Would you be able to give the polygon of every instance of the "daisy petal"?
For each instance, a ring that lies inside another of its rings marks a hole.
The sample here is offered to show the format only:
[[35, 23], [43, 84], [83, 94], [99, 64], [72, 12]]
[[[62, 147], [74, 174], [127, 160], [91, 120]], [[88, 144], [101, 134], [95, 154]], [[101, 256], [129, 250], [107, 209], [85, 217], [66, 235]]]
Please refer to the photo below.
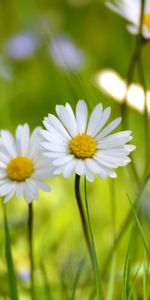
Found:
[[87, 106], [84, 100], [79, 100], [76, 107], [76, 118], [78, 130], [79, 133], [84, 133], [86, 129], [87, 121], [88, 114], [87, 107]]
[[[61, 105], [60, 107], [59, 105], [59, 110], [56, 106], [58, 117], [59, 115], [59, 118], [64, 126], [72, 137], [76, 135], [77, 135], [77, 126], [75, 118], [73, 113], [71, 109], [69, 106], [65, 107]], [[73, 114], [73, 118], [72, 115], [72, 113]]]
[[117, 127], [118, 127], [119, 123], [120, 125], [121, 119], [122, 118], [117, 118], [104, 128], [96, 138], [98, 140], [105, 137], [107, 135], [111, 132]]
[[17, 155], [16, 146], [14, 140], [12, 136], [9, 132], [5, 130], [1, 130], [1, 138], [0, 145], [2, 142], [2, 144], [6, 149], [7, 153], [8, 151], [9, 156], [14, 157]]
[[75, 169], [76, 162], [75, 158], [73, 161], [72, 159], [69, 163], [68, 162], [64, 168], [63, 173], [64, 177], [67, 178], [71, 176]]
[[99, 125], [102, 113], [102, 104], [98, 104], [93, 111], [89, 120], [87, 131], [87, 135], [88, 134], [92, 136], [95, 136], [99, 130]]
[[85, 167], [84, 169], [85, 163], [83, 160], [77, 160], [75, 171], [75, 173], [79, 175], [80, 176], [82, 176], [85, 172]]

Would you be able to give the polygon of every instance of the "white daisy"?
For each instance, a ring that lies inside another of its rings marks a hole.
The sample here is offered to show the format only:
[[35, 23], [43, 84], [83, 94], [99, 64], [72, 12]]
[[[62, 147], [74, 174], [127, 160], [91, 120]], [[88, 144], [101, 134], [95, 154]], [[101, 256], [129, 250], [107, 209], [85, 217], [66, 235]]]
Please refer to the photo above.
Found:
[[[132, 34], [138, 34], [139, 32], [140, 23], [141, 5], [142, 0], [131, 0], [133, 1], [127, 0], [114, 0], [114, 4], [108, 0], [107, 2], [106, 0], [106, 4], [110, 9], [114, 11], [120, 15], [130, 23], [131, 24], [127, 26], [128, 31]], [[144, 12], [143, 19], [142, 30], [142, 34], [145, 39], [149, 39], [150, 37], [150, 2], [149, 0], [145, 0]]]
[[50, 177], [52, 172], [47, 159], [41, 154], [40, 150], [41, 146], [40, 145], [41, 139], [39, 136], [39, 132], [42, 128], [36, 128], [30, 137], [29, 125], [25, 124], [26, 125], [19, 125], [16, 130], [16, 136], [14, 139], [9, 131], [3, 130], [0, 131], [0, 196], [4, 197], [4, 204], [15, 195], [19, 199], [22, 195], [29, 204], [33, 199], [38, 199], [38, 190], [41, 189], [45, 191], [50, 191], [49, 186], [43, 182], [43, 179]]
[[123, 166], [130, 162], [130, 158], [128, 158], [128, 154], [135, 149], [135, 146], [125, 144], [132, 139], [131, 135], [131, 131], [123, 131], [109, 135], [121, 122], [121, 118], [117, 118], [108, 125], [104, 127], [110, 115], [111, 111], [110, 106], [102, 111], [102, 104], [98, 104], [93, 111], [88, 122], [88, 112], [86, 103], [83, 100], [79, 100], [76, 107], [76, 115], [74, 115], [71, 107], [67, 102], [66, 106], [60, 105], [56, 105], [56, 111], [58, 118], [51, 114], [46, 117], [43, 122], [47, 130], [40, 130], [44, 140], [41, 144], [44, 149], [43, 154], [52, 159], [52, 164], [55, 168], [54, 175], [63, 173], [64, 177], [69, 177], [74, 172], [79, 175], [86, 175], [86, 178], [90, 181], [94, 180], [93, 174], [97, 174], [101, 178], [112, 177], [116, 177], [117, 175], [113, 169], [117, 168], [119, 166]]

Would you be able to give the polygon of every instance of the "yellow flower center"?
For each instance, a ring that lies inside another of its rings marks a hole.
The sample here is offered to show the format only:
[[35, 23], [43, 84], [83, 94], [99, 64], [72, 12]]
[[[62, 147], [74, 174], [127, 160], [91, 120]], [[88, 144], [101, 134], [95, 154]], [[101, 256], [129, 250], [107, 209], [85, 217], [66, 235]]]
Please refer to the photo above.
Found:
[[18, 156], [18, 157], [11, 159], [7, 167], [7, 172], [9, 179], [20, 182], [24, 181], [31, 176], [34, 170], [34, 167], [33, 162], [30, 158], [23, 156]]
[[86, 134], [78, 134], [78, 135], [74, 137], [71, 141], [69, 146], [70, 146], [71, 153], [75, 155], [75, 157], [82, 159], [94, 157], [92, 156], [95, 154], [96, 148], [96, 142], [90, 135]]
[[150, 13], [146, 13], [145, 15], [144, 13], [143, 21], [143, 25], [144, 25], [148, 27], [149, 27], [150, 30]]

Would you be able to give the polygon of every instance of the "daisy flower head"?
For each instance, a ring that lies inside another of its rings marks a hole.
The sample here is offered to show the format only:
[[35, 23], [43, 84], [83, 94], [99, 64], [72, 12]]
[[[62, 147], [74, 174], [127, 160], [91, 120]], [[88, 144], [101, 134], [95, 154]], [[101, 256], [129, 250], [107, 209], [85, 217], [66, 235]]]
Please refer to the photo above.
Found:
[[[114, 3], [109, 1], [110, 0], [106, 0], [106, 3], [107, 7], [108, 7], [115, 12], [120, 15], [129, 22], [129, 25], [127, 25], [127, 30], [132, 34], [138, 34], [139, 32], [140, 24], [141, 6], [142, 0], [131, 0], [133, 1], [127, 0], [114, 0]], [[150, 2], [149, 0], [145, 0], [144, 11], [142, 25], [142, 35], [145, 40], [150, 39]]]
[[54, 173], [55, 175], [63, 173], [64, 177], [68, 177], [75, 173], [80, 176], [85, 175], [88, 181], [94, 181], [94, 174], [98, 175], [101, 179], [108, 177], [117, 177], [117, 173], [113, 170], [119, 166], [123, 166], [130, 162], [128, 155], [131, 151], [135, 149], [135, 146], [126, 144], [132, 139], [131, 135], [131, 131], [123, 131], [113, 134], [109, 134], [121, 123], [121, 118], [116, 119], [106, 126], [106, 123], [111, 113], [110, 106], [103, 110], [102, 104], [97, 104], [93, 111], [88, 121], [88, 110], [85, 101], [79, 100], [76, 106], [76, 112], [75, 115], [71, 107], [68, 103], [65, 106], [61, 105], [57, 105], [56, 108], [57, 117], [51, 114], [46, 117], [43, 122], [47, 130], [40, 130], [44, 140], [41, 144], [44, 149], [43, 154], [52, 160], [52, 164], [55, 168]]
[[43, 182], [43, 179], [50, 177], [52, 174], [51, 168], [49, 167], [49, 163], [47, 158], [42, 156], [40, 143], [41, 139], [38, 132], [42, 129], [37, 126], [30, 137], [30, 132], [28, 124], [23, 125], [19, 125], [16, 130], [16, 134], [15, 139], [9, 131], [5, 130], [0, 130], [0, 196], [4, 198], [4, 203], [5, 203], [14, 196], [17, 198], [23, 196], [28, 203], [33, 202], [31, 201], [38, 198], [38, 190], [41, 189], [45, 191], [50, 191], [49, 186]]

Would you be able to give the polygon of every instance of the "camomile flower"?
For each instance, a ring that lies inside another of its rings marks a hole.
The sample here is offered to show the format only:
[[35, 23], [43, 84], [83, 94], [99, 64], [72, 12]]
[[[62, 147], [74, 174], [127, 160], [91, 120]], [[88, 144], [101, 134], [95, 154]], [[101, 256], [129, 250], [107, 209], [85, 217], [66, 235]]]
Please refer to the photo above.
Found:
[[41, 138], [39, 136], [39, 132], [41, 128], [36, 128], [30, 136], [29, 126], [27, 124], [23, 125], [19, 125], [16, 130], [16, 134], [15, 139], [8, 130], [0, 130], [0, 196], [4, 198], [4, 203], [5, 203], [14, 196], [20, 198], [22, 195], [29, 204], [32, 200], [38, 198], [38, 190], [41, 189], [45, 191], [50, 191], [49, 186], [43, 182], [43, 179], [47, 178], [51, 176], [51, 169], [49, 165], [48, 159], [43, 156], [40, 151], [41, 146], [40, 145]]
[[[139, 33], [140, 21], [141, 9], [141, 5], [142, 1], [140, 0], [131, 0], [133, 1], [127, 0], [114, 0], [114, 4], [108, 0], [107, 2], [106, 0], [106, 5], [112, 10], [119, 14], [120, 15], [129, 22], [130, 25], [127, 26], [128, 31], [132, 34], [137, 34]], [[149, 0], [145, 0], [144, 12], [143, 16], [142, 29], [142, 35], [145, 39], [149, 39], [150, 37], [150, 2]]]
[[65, 178], [71, 176], [74, 172], [80, 176], [84, 174], [89, 181], [94, 181], [94, 174], [98, 175], [101, 179], [108, 177], [117, 177], [117, 173], [113, 170], [119, 166], [123, 166], [127, 164], [131, 161], [128, 155], [131, 151], [135, 149], [135, 146], [126, 144], [132, 139], [130, 130], [109, 134], [121, 123], [121, 118], [116, 119], [107, 125], [106, 123], [110, 116], [111, 112], [110, 106], [103, 110], [102, 108], [102, 104], [99, 104], [95, 107], [88, 121], [88, 112], [86, 103], [82, 100], [79, 100], [76, 107], [76, 112], [75, 115], [71, 107], [68, 103], [65, 106], [61, 105], [57, 105], [56, 108], [57, 117], [51, 114], [46, 117], [43, 122], [47, 130], [40, 130], [44, 140], [41, 144], [44, 150], [43, 154], [52, 160], [52, 164], [54, 167], [54, 174], [63, 174]]

